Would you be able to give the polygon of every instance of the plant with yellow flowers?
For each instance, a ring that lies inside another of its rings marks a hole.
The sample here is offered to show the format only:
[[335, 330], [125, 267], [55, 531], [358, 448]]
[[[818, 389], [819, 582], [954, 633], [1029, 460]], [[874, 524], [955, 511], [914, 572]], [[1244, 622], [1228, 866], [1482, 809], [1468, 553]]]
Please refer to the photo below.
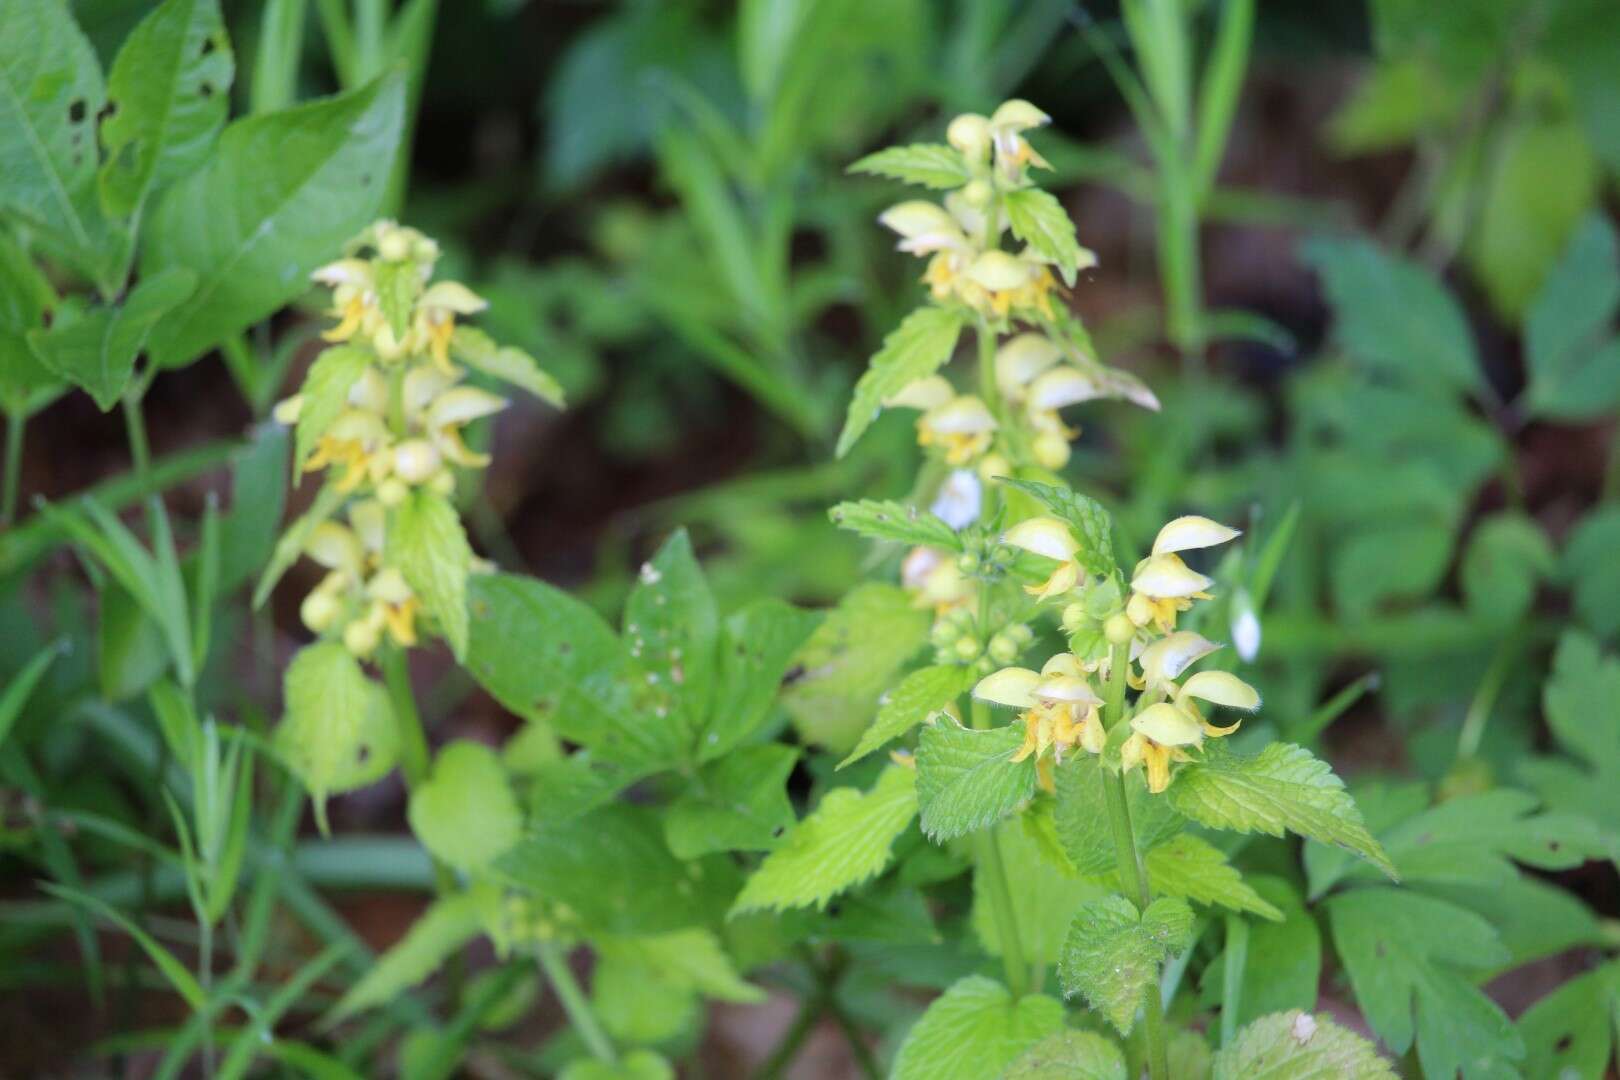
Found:
[[[1065, 297], [1094, 262], [1059, 203], [1034, 183], [1045, 161], [1030, 140], [1048, 118], [1028, 101], [1008, 101], [988, 116], [961, 115], [947, 125], [946, 142], [885, 149], [853, 168], [945, 191], [943, 201], [903, 201], [880, 215], [906, 253], [925, 259], [926, 300], [889, 336], [855, 389], [839, 450], [844, 452], [885, 409], [913, 409], [926, 463], [911, 500], [846, 502], [831, 511], [835, 523], [903, 550], [894, 613], [876, 608], [877, 584], [857, 590], [840, 633], [857, 638], [860, 624], [909, 610], [930, 622], [931, 663], [894, 669], [871, 724], [839, 767], [873, 769], [872, 752], [899, 742], [867, 788], [832, 791], [745, 883], [735, 911], [820, 904], [880, 871], [913, 823], [972, 875], [972, 927], [985, 953], [1001, 958], [1002, 980], [972, 973], [954, 981], [913, 1026], [894, 1062], [898, 1079], [1041, 1075], [1037, 1062], [1062, 1060], [1102, 1075], [1169, 1077], [1177, 981], [1211, 906], [1271, 920], [1282, 916], [1194, 827], [1282, 835], [1285, 830], [1348, 849], [1391, 874], [1391, 865], [1336, 777], [1302, 747], [1259, 741], [1244, 754], [1227, 747], [1261, 703], [1259, 691], [1228, 669], [1222, 646], [1203, 636], [1200, 604], [1222, 590], [1203, 562], [1210, 550], [1239, 541], [1240, 531], [1196, 514], [1170, 520], [1139, 559], [1124, 559], [1107, 510], [1060, 479], [1076, 431], [1060, 410], [1112, 398], [1157, 410], [1155, 395], [1132, 374], [1103, 364]], [[1123, 1043], [1068, 1028], [1063, 1001], [1046, 993], [1052, 967], [1065, 997], [1084, 1004], [1116, 1030]], [[805, 684], [836, 680], [840, 653], [833, 635], [804, 649]], [[1339, 1031], [1348, 1076], [1389, 1076], [1368, 1046]], [[976, 337], [976, 365], [957, 377], [949, 368], [964, 329]], [[1269, 1017], [1255, 1025], [1261, 1042], [1288, 1025]]]

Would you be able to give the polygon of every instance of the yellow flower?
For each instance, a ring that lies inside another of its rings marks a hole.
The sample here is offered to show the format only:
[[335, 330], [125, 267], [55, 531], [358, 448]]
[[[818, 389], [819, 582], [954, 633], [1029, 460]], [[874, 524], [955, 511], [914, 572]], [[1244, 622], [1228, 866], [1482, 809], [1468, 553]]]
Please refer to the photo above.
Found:
[[1026, 100], [1012, 99], [999, 106], [989, 119], [988, 126], [998, 168], [1008, 180], [1015, 183], [1020, 181], [1025, 167], [1029, 165], [1050, 169], [1050, 164], [1022, 137], [1022, 132], [1049, 124], [1052, 118]]
[[333, 289], [333, 306], [330, 313], [339, 318], [339, 323], [322, 334], [323, 339], [332, 342], [346, 342], [362, 329], [371, 330], [382, 322], [371, 263], [357, 258], [344, 258], [316, 269], [311, 276], [313, 280]]
[[1043, 583], [1033, 586], [1025, 586], [1025, 591], [1039, 600], [1045, 600], [1068, 593], [1078, 584], [1082, 570], [1074, 557], [1079, 548], [1078, 542], [1066, 523], [1056, 518], [1045, 516], [1028, 519], [1015, 525], [1002, 535], [1002, 543], [1058, 561], [1059, 565]]
[[901, 582], [903, 587], [914, 594], [914, 606], [932, 608], [937, 616], [973, 603], [978, 593], [974, 581], [961, 572], [956, 557], [939, 549], [920, 546], [912, 549], [903, 560], [901, 567]]
[[369, 478], [374, 484], [386, 478], [391, 470], [391, 455], [386, 452], [391, 436], [383, 419], [375, 413], [357, 408], [348, 408], [342, 412], [327, 431], [318, 439], [314, 450], [304, 465], [304, 471], [316, 471], [338, 465], [344, 470], [335, 483], [340, 492], [352, 491]]
[[1121, 747], [1122, 764], [1128, 770], [1140, 764], [1145, 767], [1149, 791], [1162, 793], [1169, 786], [1171, 762], [1191, 760], [1184, 747], [1200, 747], [1205, 737], [1222, 737], [1236, 730], [1239, 722], [1223, 727], [1212, 724], [1204, 718], [1194, 699], [1201, 699], [1215, 704], [1251, 711], [1259, 707], [1260, 697], [1253, 687], [1227, 672], [1211, 671], [1197, 673], [1172, 692], [1172, 700], [1149, 705], [1130, 720], [1132, 732]]
[[899, 234], [901, 239], [897, 246], [898, 250], [919, 256], [945, 251], [964, 251], [970, 247], [968, 238], [959, 222], [944, 208], [937, 204], [923, 200], [910, 200], [891, 207], [878, 217], [879, 222]]
[[417, 301], [413, 319], [413, 330], [441, 371], [450, 373], [454, 371], [449, 355], [449, 345], [455, 329], [455, 316], [476, 314], [487, 308], [488, 303], [465, 286], [455, 281], [442, 281], [429, 286]]
[[975, 395], [959, 395], [923, 413], [917, 424], [918, 444], [924, 448], [938, 446], [943, 450], [945, 463], [954, 466], [962, 466], [971, 463], [989, 449], [998, 424], [982, 400]]
[[358, 657], [372, 654], [385, 633], [402, 648], [417, 644], [415, 619], [422, 605], [397, 568], [381, 564], [385, 540], [386, 509], [377, 500], [365, 499], [350, 505], [348, 526], [330, 520], [314, 527], [306, 543], [305, 554], [330, 571], [304, 601], [300, 612], [307, 627], [318, 634], [338, 629], [345, 646]]
[[1135, 626], [1144, 627], [1151, 623], [1166, 635], [1174, 630], [1178, 613], [1191, 609], [1193, 599], [1210, 599], [1207, 589], [1213, 583], [1211, 579], [1188, 568], [1177, 552], [1217, 545], [1240, 535], [1238, 531], [1203, 517], [1185, 516], [1164, 525], [1157, 537], [1151, 554], [1136, 566], [1131, 583], [1131, 594], [1125, 612]]
[[1020, 667], [1003, 668], [982, 679], [972, 691], [976, 699], [1020, 709], [1019, 721], [1025, 725], [1025, 741], [1011, 761], [1022, 761], [1034, 756], [1039, 762], [1051, 748], [1055, 762], [1060, 764], [1065, 749], [1078, 746], [1091, 753], [1100, 753], [1107, 739], [1100, 718], [1101, 698], [1093, 691], [1077, 658], [1066, 652], [1052, 656], [1039, 672]]
[[1193, 663], [1221, 648], [1219, 644], [1210, 641], [1195, 632], [1182, 630], [1170, 633], [1142, 649], [1137, 660], [1142, 673], [1140, 679], [1130, 678], [1131, 684], [1135, 689], [1152, 691], [1165, 690]]

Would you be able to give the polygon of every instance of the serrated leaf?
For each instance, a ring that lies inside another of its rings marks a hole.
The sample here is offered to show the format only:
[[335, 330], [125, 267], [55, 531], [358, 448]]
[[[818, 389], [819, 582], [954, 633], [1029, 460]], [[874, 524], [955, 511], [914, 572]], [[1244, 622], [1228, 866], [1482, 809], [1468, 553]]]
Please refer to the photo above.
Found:
[[874, 540], [897, 542], [911, 546], [927, 546], [952, 551], [962, 551], [962, 539], [951, 526], [933, 514], [895, 501], [863, 500], [839, 503], [828, 512], [833, 524]]
[[391, 1000], [426, 979], [441, 967], [445, 960], [479, 935], [482, 925], [478, 904], [472, 894], [460, 894], [435, 901], [398, 942], [383, 953], [360, 980], [350, 987], [329, 1014], [329, 1022], [335, 1022]]
[[679, 989], [698, 993], [717, 1000], [738, 1003], [758, 1003], [765, 1000], [766, 994], [739, 975], [714, 933], [706, 928], [692, 927], [660, 934], [629, 937], [603, 937], [594, 943], [599, 956], [620, 961], [631, 960], [652, 972], [663, 982]]
[[1272, 743], [1254, 757], [1237, 756], [1217, 742], [1206, 746], [1203, 760], [1182, 768], [1169, 790], [1170, 802], [1178, 812], [1210, 828], [1282, 836], [1286, 831], [1345, 848], [1368, 860], [1393, 879], [1396, 875], [1394, 865], [1364, 825], [1359, 810], [1330, 766], [1296, 744]]
[[1113, 523], [1111, 515], [1096, 500], [1076, 492], [1064, 485], [1002, 477], [1003, 484], [1032, 496], [1058, 517], [1068, 523], [1080, 545], [1075, 557], [1088, 572], [1100, 576], [1110, 575], [1117, 567], [1112, 538]]
[[[1055, 770], [1056, 805], [1054, 815], [1055, 831], [1077, 873], [1086, 876], [1105, 876], [1118, 865], [1109, 821], [1102, 765], [1097, 756], [1082, 753]], [[1150, 794], [1138, 769], [1125, 775], [1127, 800], [1137, 846], [1144, 856], [1182, 831], [1186, 820], [1174, 811], [1166, 798]]]
[[949, 146], [940, 144], [912, 144], [888, 148], [863, 157], [848, 167], [849, 172], [877, 175], [938, 190], [960, 187], [972, 178], [961, 153]]
[[1335, 944], [1350, 977], [1357, 1004], [1380, 1039], [1396, 1054], [1405, 1054], [1416, 1040], [1419, 1058], [1426, 1076], [1454, 1076], [1461, 1070], [1466, 1080], [1500, 1076], [1524, 1056], [1524, 1043], [1503, 1011], [1461, 972], [1475, 972], [1501, 965], [1509, 955], [1488, 922], [1462, 907], [1418, 893], [1380, 886], [1352, 890], [1326, 902]]
[[1576, 977], [1540, 999], [1521, 1015], [1516, 1026], [1527, 1047], [1523, 1074], [1529, 1077], [1556, 1077], [1562, 1080], [1603, 1080], [1613, 1060], [1616, 1020], [1620, 1012], [1620, 967], [1613, 962]]
[[435, 858], [457, 869], [477, 874], [513, 845], [519, 837], [524, 819], [499, 758], [488, 746], [460, 739], [439, 750], [427, 779], [410, 793], [407, 818], [413, 833]]
[[1403, 880], [1472, 885], [1487, 888], [1517, 876], [1508, 859], [1547, 870], [1569, 869], [1606, 854], [1607, 847], [1590, 822], [1572, 815], [1535, 811], [1539, 801], [1534, 796], [1504, 787], [1450, 799], [1383, 832], [1380, 839]]
[[104, 412], [117, 405], [133, 373], [135, 361], [158, 322], [190, 296], [198, 285], [197, 276], [188, 269], [179, 266], [144, 278], [120, 304], [88, 307], [64, 304], [57, 308], [51, 328], [31, 330], [26, 337], [38, 360], [49, 370], [85, 389]]
[[1158, 992], [1159, 965], [1170, 955], [1186, 948], [1192, 941], [1194, 914], [1183, 899], [1166, 897], [1153, 901], [1142, 914], [1130, 901], [1119, 895], [1109, 895], [1085, 905], [1075, 918], [1065, 942], [1059, 973], [1066, 996], [1080, 995], [1123, 1035], [1129, 1035], [1147, 992]]
[[709, 714], [713, 691], [720, 620], [716, 604], [684, 528], [673, 533], [655, 555], [642, 566], [624, 607], [623, 639], [627, 649], [650, 678], [667, 683], [675, 713], [662, 722], [681, 725], [690, 737]]
[[98, 130], [107, 157], [97, 179], [103, 206], [113, 217], [127, 217], [138, 212], [151, 191], [192, 171], [205, 159], [228, 115], [234, 60], [217, 0], [167, 0], [140, 21], [120, 49], [107, 77], [108, 114]]
[[1335, 334], [1346, 350], [1357, 359], [1375, 369], [1416, 384], [1438, 381], [1457, 389], [1470, 389], [1480, 382], [1474, 343], [1461, 307], [1431, 271], [1410, 260], [1384, 252], [1368, 240], [1317, 237], [1302, 245], [1302, 257], [1319, 272], [1336, 316]]
[[318, 822], [325, 831], [325, 796], [361, 787], [377, 781], [391, 769], [397, 753], [397, 733], [388, 697], [382, 687], [367, 679], [355, 658], [339, 642], [327, 641], [306, 646], [293, 659], [284, 676], [285, 714], [275, 733], [275, 748], [312, 794]]
[[458, 326], [452, 336], [450, 347], [453, 357], [468, 366], [526, 391], [559, 409], [564, 407], [565, 396], [562, 386], [552, 375], [541, 368], [533, 356], [515, 347], [497, 345], [485, 332], [474, 327]]
[[965, 322], [965, 314], [957, 308], [925, 306], [911, 312], [895, 330], [885, 337], [882, 347], [871, 359], [869, 367], [857, 383], [836, 448], [836, 457], [844, 456], [879, 414], [885, 401], [911, 383], [934, 373], [950, 359]]
[[324, 349], [312, 364], [299, 391], [301, 399], [295, 433], [294, 470], [300, 472], [320, 437], [326, 433], [342, 411], [347, 407], [349, 394], [353, 386], [376, 358], [370, 350], [360, 346], [344, 344]]
[[701, 768], [694, 783], [667, 810], [663, 821], [666, 841], [676, 857], [688, 859], [719, 851], [770, 851], [796, 819], [785, 785], [799, 757], [796, 748], [778, 744], [742, 747]]
[[935, 1000], [911, 1028], [896, 1055], [891, 1080], [979, 1080], [998, 1076], [1028, 1048], [1063, 1028], [1063, 1007], [1059, 1001], [1042, 994], [1031, 994], [1016, 1000], [1002, 984], [984, 976], [974, 975], [961, 979]]
[[818, 613], [802, 610], [776, 599], [761, 599], [726, 618], [722, 631], [714, 705], [698, 739], [698, 755], [700, 762], [720, 758], [756, 731], [768, 719], [795, 653], [806, 643], [821, 619]]
[[1616, 309], [1620, 304], [1620, 245], [1613, 227], [1601, 213], [1591, 213], [1575, 231], [1559, 262], [1553, 267], [1529, 311], [1524, 328], [1529, 381], [1526, 399], [1533, 414], [1551, 419], [1578, 420], [1593, 418], [1620, 402], [1620, 357], [1611, 330]]
[[143, 227], [142, 272], [148, 276], [171, 266], [191, 267], [202, 279], [197, 291], [156, 329], [150, 345], [154, 360], [165, 367], [186, 364], [225, 337], [265, 318], [308, 288], [308, 275], [374, 218], [383, 197], [402, 132], [405, 90], [403, 73], [392, 73], [347, 94], [242, 119], [228, 125], [206, 164], [168, 189]]
[[1013, 233], [1039, 255], [1055, 264], [1059, 269], [1065, 284], [1073, 286], [1083, 254], [1076, 240], [1074, 223], [1059, 201], [1047, 191], [1032, 187], [1008, 192], [1003, 197], [1002, 203]]
[[1035, 771], [1033, 759], [1013, 762], [1025, 739], [1021, 724], [980, 731], [964, 727], [945, 716], [923, 730], [916, 755], [917, 791], [921, 828], [936, 843], [978, 831], [1011, 814], [1034, 795]]
[[1225, 854], [1207, 841], [1191, 833], [1183, 833], [1150, 850], [1143, 859], [1154, 895], [1178, 896], [1205, 904], [1218, 904], [1233, 910], [1250, 912], [1272, 920], [1281, 920], [1282, 912], [1247, 885], [1238, 870], [1229, 864]]
[[467, 581], [473, 555], [457, 511], [444, 495], [419, 487], [392, 511], [387, 534], [386, 562], [398, 568], [428, 614], [434, 619], [458, 661], [465, 661], [469, 637], [467, 599]]
[[314, 528], [331, 517], [349, 496], [334, 484], [327, 484], [318, 494], [307, 511], [288, 527], [273, 549], [271, 558], [255, 588], [251, 603], [255, 609], [261, 607], [283, 574], [302, 556], [305, 544]]
[[945, 708], [972, 685], [974, 673], [968, 668], [952, 665], [932, 665], [912, 672], [882, 699], [876, 718], [855, 747], [839, 764], [840, 769], [848, 766], [908, 731], [934, 712]]
[[747, 880], [731, 911], [733, 915], [756, 909], [782, 910], [813, 905], [823, 909], [830, 897], [879, 873], [890, 862], [892, 842], [909, 826], [917, 811], [916, 779], [913, 770], [896, 765], [887, 767], [871, 790], [863, 793], [851, 787], [836, 788], [826, 793], [814, 811], [792, 828], [777, 849], [770, 854]]
[[1090, 1032], [1068, 1029], [1052, 1035], [1035, 1044], [1012, 1063], [1001, 1075], [1001, 1080], [1127, 1080], [1126, 1063], [1118, 1047], [1103, 1036]]
[[414, 260], [406, 259], [397, 261], [379, 261], [374, 263], [375, 287], [378, 308], [398, 341], [403, 340], [409, 329], [412, 313], [423, 286], [422, 277]]
[[1240, 1031], [1233, 1043], [1215, 1054], [1213, 1065], [1213, 1080], [1397, 1080], [1398, 1074], [1367, 1039], [1338, 1025], [1327, 1013], [1312, 1015], [1298, 1009], [1259, 1018]]

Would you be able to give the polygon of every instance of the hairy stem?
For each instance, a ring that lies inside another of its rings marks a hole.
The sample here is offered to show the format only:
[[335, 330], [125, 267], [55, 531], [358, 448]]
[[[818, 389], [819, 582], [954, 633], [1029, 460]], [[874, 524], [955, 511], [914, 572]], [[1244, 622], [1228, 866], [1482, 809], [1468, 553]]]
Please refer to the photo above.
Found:
[[618, 1059], [611, 1041], [600, 1024], [590, 1004], [561, 951], [553, 941], [541, 941], [536, 948], [537, 960], [545, 976], [555, 991], [572, 1026], [593, 1056], [612, 1065]]
[[[1133, 833], [1123, 773], [1104, 768], [1102, 772], [1105, 796], [1114, 842], [1118, 876], [1127, 896], [1134, 899], [1140, 911], [1145, 912], [1152, 900], [1148, 878]], [[1161, 995], [1156, 977], [1146, 996], [1144, 1007], [1144, 1037], [1146, 1041], [1149, 1073], [1152, 1080], [1169, 1080]], [[1127, 645], [1113, 645], [1104, 711], [1104, 726], [1111, 730], [1124, 721], [1125, 678], [1129, 657]]]
[[[1029, 990], [1029, 978], [1032, 968], [1025, 958], [1010, 889], [998, 837], [993, 826], [975, 835], [976, 861], [980, 869], [986, 876], [988, 894], [1002, 954], [1007, 983], [1015, 998], [1023, 996]], [[974, 700], [971, 709], [973, 727], [981, 730], [990, 727], [988, 706]]]

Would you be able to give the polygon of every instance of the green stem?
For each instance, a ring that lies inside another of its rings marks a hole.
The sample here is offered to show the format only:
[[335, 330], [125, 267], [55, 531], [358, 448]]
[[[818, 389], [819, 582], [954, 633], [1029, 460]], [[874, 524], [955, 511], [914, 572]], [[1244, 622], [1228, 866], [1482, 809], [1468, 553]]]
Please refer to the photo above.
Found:
[[[1116, 864], [1121, 886], [1142, 912], [1146, 911], [1152, 900], [1148, 877], [1133, 833], [1123, 773], [1105, 768], [1103, 772], [1105, 798], [1115, 846]], [[1161, 991], [1156, 977], [1146, 994], [1144, 1036], [1146, 1041], [1149, 1073], [1152, 1080], [1169, 1080]], [[1124, 698], [1127, 667], [1129, 663], [1128, 644], [1113, 645], [1104, 711], [1104, 725], [1111, 731], [1124, 721]]]
[[803, 1003], [786, 1033], [756, 1075], [759, 1080], [777, 1080], [797, 1056], [802, 1046], [821, 1018], [823, 1003], [819, 997]]
[[[389, 646], [380, 651], [379, 660], [395, 718], [399, 739], [401, 768], [408, 792], [414, 792], [427, 779], [431, 760], [429, 747], [411, 684], [405, 650]], [[433, 863], [437, 893], [442, 896], [454, 892], [455, 878], [449, 867], [435, 856]]]
[[[1032, 968], [1025, 959], [1001, 849], [995, 829], [991, 827], [980, 831], [975, 837], [977, 862], [987, 877], [988, 891], [993, 917], [997, 928], [1008, 987], [1015, 998], [1021, 998], [1028, 990], [1028, 980]], [[982, 730], [989, 727], [989, 709], [983, 702], [974, 701], [971, 710], [973, 727]]]
[[1459, 736], [1457, 755], [1459, 759], [1470, 759], [1477, 755], [1491, 711], [1517, 656], [1519, 635], [1515, 634], [1502, 639], [1468, 707]]
[[1221, 1011], [1221, 1047], [1231, 1046], [1237, 1031], [1243, 975], [1246, 967], [1249, 938], [1249, 925], [1241, 915], [1229, 914], [1225, 920], [1226, 942]]
[[589, 1002], [568, 965], [565, 957], [554, 942], [542, 940], [537, 947], [536, 952], [539, 965], [555, 991], [571, 1024], [593, 1056], [611, 1065], [618, 1059], [611, 1041], [601, 1026]]
[[145, 387], [137, 381], [123, 397], [122, 402], [128, 440], [136, 478], [144, 481], [150, 470], [150, 448], [141, 405]]
[[3, 489], [0, 489], [0, 526], [9, 525], [13, 520], [19, 495], [20, 475], [26, 418], [21, 411], [7, 413], [4, 459]]

